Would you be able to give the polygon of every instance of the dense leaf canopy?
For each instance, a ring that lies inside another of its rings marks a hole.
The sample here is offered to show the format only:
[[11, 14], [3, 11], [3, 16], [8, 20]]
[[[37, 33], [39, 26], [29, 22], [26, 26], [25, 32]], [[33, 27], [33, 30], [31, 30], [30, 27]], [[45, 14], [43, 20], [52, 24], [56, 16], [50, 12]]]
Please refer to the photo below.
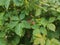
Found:
[[60, 0], [0, 0], [0, 45], [60, 45]]

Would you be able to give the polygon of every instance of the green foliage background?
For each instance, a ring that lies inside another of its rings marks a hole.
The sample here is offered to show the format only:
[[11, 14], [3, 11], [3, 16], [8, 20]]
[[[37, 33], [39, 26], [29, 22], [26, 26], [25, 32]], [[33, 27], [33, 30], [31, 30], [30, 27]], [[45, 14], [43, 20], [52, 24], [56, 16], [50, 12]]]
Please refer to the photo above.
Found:
[[60, 45], [60, 0], [0, 0], [0, 45]]

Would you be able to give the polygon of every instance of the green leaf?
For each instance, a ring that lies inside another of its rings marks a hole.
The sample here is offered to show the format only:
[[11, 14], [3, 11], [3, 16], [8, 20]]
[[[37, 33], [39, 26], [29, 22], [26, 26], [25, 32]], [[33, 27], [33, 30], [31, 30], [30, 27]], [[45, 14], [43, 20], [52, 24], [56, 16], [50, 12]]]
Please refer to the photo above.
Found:
[[56, 0], [51, 1], [53, 0], [48, 0], [49, 3], [55, 3]]
[[57, 19], [60, 20], [60, 16], [58, 16]]
[[57, 19], [54, 17], [50, 17], [49, 20], [49, 22], [53, 22]]
[[60, 12], [60, 6], [58, 9], [57, 7], [57, 12]]
[[12, 16], [11, 15], [10, 20], [19, 20], [18, 16]]
[[36, 35], [40, 34], [40, 30], [39, 29], [35, 29], [33, 32], [33, 35], [35, 35], [38, 34]]
[[20, 18], [21, 20], [25, 18], [25, 14], [23, 10], [20, 15]]
[[0, 13], [0, 25], [3, 25], [3, 20], [4, 12]]
[[51, 30], [51, 31], [55, 31], [56, 28], [54, 24], [51, 23], [47, 25], [47, 28]]
[[29, 28], [30, 30], [31, 27], [29, 23], [27, 21], [23, 20], [22, 23], [24, 25], [21, 25], [25, 28]]
[[48, 23], [47, 19], [42, 17], [40, 21], [41, 25], [43, 25], [45, 28]]
[[47, 31], [46, 28], [42, 27], [40, 27], [40, 31], [43, 35], [47, 35]]
[[40, 44], [40, 39], [38, 38], [37, 37], [34, 41], [34, 45], [36, 45]]
[[3, 6], [5, 1], [6, 0], [0, 0], [0, 6]]
[[32, 25], [32, 29], [39, 29], [39, 25], [35, 24], [36, 25]]
[[7, 27], [11, 29], [15, 27], [18, 23], [18, 21], [11, 21], [11, 22], [7, 24]]
[[39, 38], [36, 38], [34, 41], [34, 45], [40, 45], [38, 44], [45, 45], [45, 41], [43, 37]]
[[20, 22], [15, 28], [15, 33], [20, 36], [20, 37], [24, 35], [24, 31], [22, 26]]
[[1, 20], [0, 21], [0, 26], [2, 26], [4, 22]]
[[37, 9], [35, 13], [35, 16], [39, 16], [41, 13], [41, 9]]
[[1, 12], [0, 15], [0, 20], [3, 20], [4, 12]]
[[7, 45], [7, 43], [5, 39], [1, 38], [0, 39], [0, 45]]
[[5, 2], [5, 6], [7, 10], [8, 9], [10, 4], [10, 0], [6, 0]]
[[22, 6], [23, 4], [23, 0], [13, 0], [14, 4], [14, 5], [18, 6]]
[[51, 45], [51, 43], [49, 39], [47, 39], [45, 44], [47, 45]]
[[4, 38], [6, 33], [1, 31], [0, 34], [0, 38]]
[[57, 39], [53, 38], [51, 40], [51, 45], [60, 45], [60, 43]]

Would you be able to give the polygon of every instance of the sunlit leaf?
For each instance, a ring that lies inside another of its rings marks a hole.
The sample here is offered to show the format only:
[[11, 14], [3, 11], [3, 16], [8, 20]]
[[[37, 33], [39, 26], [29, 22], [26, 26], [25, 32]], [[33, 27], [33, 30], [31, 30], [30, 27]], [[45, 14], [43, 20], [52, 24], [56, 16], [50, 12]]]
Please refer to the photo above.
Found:
[[56, 27], [55, 25], [51, 23], [52, 24], [48, 24], [47, 27], [48, 28], [52, 31], [55, 31]]

